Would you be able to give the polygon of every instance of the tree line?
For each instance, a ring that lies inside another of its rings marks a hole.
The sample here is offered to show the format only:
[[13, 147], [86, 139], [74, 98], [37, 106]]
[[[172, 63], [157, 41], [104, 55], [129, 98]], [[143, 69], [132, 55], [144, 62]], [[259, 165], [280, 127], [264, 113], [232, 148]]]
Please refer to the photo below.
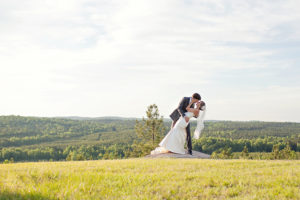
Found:
[[[111, 119], [107, 118], [78, 120], [62, 118], [48, 118], [32, 117], [10, 116], [0, 116], [0, 162], [25, 161], [54, 160], [84, 160], [107, 159], [115, 159], [144, 156], [157, 146], [159, 142], [169, 130], [171, 121], [163, 118], [160, 114], [156, 105], [150, 105], [147, 109], [145, 118], [136, 120], [130, 119]], [[295, 158], [295, 156], [288, 157], [286, 152], [295, 153], [297, 159], [300, 151], [300, 123], [266, 122], [255, 122], [209, 121], [205, 123], [205, 128], [199, 140], [193, 140], [193, 149], [199, 151], [214, 155], [215, 158], [246, 158], [242, 152], [247, 148], [247, 154], [249, 159], [281, 159], [285, 158], [290, 159]], [[193, 120], [191, 123], [191, 133], [194, 129], [196, 124]]]

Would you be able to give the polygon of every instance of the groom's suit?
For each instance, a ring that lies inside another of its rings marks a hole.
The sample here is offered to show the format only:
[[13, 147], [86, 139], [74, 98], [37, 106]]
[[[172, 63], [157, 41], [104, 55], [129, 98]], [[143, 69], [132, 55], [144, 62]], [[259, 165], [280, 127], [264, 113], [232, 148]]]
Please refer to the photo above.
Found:
[[[181, 116], [184, 117], [185, 113], [186, 112], [187, 112], [186, 108], [189, 104], [191, 100], [191, 98], [189, 97], [184, 97], [181, 101], [177, 109], [174, 110], [170, 116], [170, 117], [173, 121], [173, 125], [172, 123], [173, 127], [177, 121]], [[190, 154], [192, 154], [192, 146], [190, 130], [190, 124], [188, 124], [188, 126], [186, 127], [187, 137], [186, 137], [188, 152]]]

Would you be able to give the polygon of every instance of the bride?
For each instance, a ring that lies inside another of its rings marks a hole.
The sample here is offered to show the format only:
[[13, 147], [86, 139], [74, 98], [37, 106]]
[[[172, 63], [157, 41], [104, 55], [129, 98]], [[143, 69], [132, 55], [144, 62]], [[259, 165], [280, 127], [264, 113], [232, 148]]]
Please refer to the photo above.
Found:
[[[151, 155], [157, 154], [166, 153], [170, 152], [180, 154], [185, 154], [184, 143], [185, 145], [186, 133], [186, 126], [187, 128], [189, 122], [192, 117], [196, 117], [197, 119], [197, 125], [196, 129], [194, 133], [194, 137], [195, 139], [199, 139], [201, 132], [204, 127], [203, 119], [205, 115], [206, 108], [205, 103], [204, 101], [200, 101], [196, 103], [196, 108], [189, 108], [191, 107], [193, 103], [192, 102], [187, 106], [185, 116], [189, 118], [189, 120], [187, 123], [183, 117], [180, 117], [179, 119], [175, 125], [163, 139], [159, 144], [159, 146], [155, 150], [151, 151]], [[204, 111], [201, 114], [200, 111]]]

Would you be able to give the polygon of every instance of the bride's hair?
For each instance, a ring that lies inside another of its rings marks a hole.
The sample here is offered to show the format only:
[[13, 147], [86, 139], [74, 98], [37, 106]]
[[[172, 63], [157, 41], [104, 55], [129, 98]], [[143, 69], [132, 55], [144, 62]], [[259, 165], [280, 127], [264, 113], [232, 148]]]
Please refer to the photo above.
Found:
[[200, 105], [199, 110], [202, 110], [203, 111], [205, 105], [206, 105], [204, 101], [200, 101]]

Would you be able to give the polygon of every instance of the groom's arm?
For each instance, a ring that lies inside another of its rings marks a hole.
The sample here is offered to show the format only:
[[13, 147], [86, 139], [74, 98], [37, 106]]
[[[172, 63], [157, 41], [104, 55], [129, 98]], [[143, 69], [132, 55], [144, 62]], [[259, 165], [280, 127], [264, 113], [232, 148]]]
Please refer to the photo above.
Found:
[[185, 99], [184, 96], [180, 103], [177, 109], [181, 116], [184, 117], [185, 116], [184, 112], [185, 114], [184, 107], [184, 101]]

